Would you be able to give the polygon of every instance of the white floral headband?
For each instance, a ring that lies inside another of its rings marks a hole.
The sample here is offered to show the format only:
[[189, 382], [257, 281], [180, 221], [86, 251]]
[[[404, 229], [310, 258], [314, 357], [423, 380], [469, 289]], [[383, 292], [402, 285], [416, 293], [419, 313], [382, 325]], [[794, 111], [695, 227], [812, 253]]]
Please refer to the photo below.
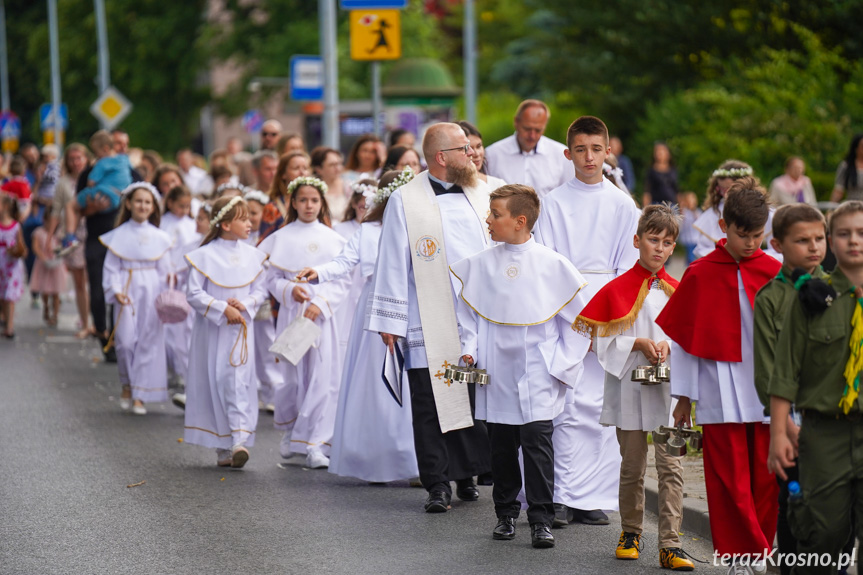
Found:
[[324, 195], [326, 195], [328, 190], [326, 183], [319, 179], [314, 177], [302, 176], [304, 177], [299, 177], [290, 182], [287, 188], [287, 192], [290, 196], [299, 187], [304, 185], [313, 187], [319, 190]]
[[377, 185], [357, 182], [351, 185], [351, 189], [354, 194], [359, 193], [363, 194], [364, 197], [368, 198], [370, 195], [373, 196], [377, 193], [378, 189]]
[[410, 166], [405, 166], [402, 172], [390, 184], [383, 188], [378, 190], [372, 197], [366, 196], [367, 207], [370, 208], [372, 204], [379, 205], [386, 201], [394, 191], [411, 181], [415, 175]]
[[721, 168], [714, 170], [711, 177], [728, 178], [737, 178], [747, 176], [752, 176], [754, 172], [752, 168], [748, 166], [744, 168], [737, 168], [725, 169]]
[[240, 202], [244, 201], [241, 196], [237, 196], [230, 199], [230, 200], [219, 212], [210, 222], [210, 227], [216, 227], [220, 222], [231, 210], [235, 206]]
[[160, 193], [156, 187], [148, 182], [142, 181], [138, 182], [134, 182], [122, 190], [121, 197], [124, 197], [128, 194], [134, 193], [133, 192], [138, 189], [146, 189], [152, 193], [158, 202], [162, 202], [162, 197]]
[[255, 201], [261, 204], [261, 205], [265, 205], [269, 203], [270, 199], [268, 195], [259, 190], [249, 188], [245, 188], [245, 192], [243, 198], [247, 201]]

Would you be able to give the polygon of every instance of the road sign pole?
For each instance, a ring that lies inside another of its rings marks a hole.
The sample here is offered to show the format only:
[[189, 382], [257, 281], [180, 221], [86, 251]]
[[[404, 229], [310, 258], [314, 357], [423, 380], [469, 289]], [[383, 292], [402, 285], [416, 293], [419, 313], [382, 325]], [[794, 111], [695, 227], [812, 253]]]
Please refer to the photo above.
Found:
[[61, 99], [59, 56], [58, 24], [57, 11], [57, 0], [48, 0], [49, 35], [50, 47], [51, 86], [54, 142], [62, 151], [61, 133], [63, 129], [61, 123], [60, 113]]
[[477, 67], [476, 44], [477, 38], [474, 0], [464, 0], [463, 47], [465, 102], [465, 116], [468, 121], [475, 125], [477, 124], [476, 111], [477, 89]]
[[319, 0], [320, 49], [324, 66], [324, 106], [322, 132], [324, 146], [340, 150], [339, 122], [338, 69], [338, 63], [336, 37], [336, 0]]
[[[106, 91], [110, 85], [110, 64], [106, 20], [104, 0], [94, 0], [94, 6], [97, 28], [99, 67], [99, 73], [98, 78], [100, 95]], [[106, 129], [106, 124], [102, 121], [102, 128]]]
[[373, 119], [374, 133], [379, 137], [383, 137], [383, 127], [380, 119], [382, 110], [381, 91], [381, 83], [380, 62], [374, 60], [371, 64], [372, 86]]
[[5, 0], [0, 0], [0, 105], [3, 111], [10, 110], [11, 106], [9, 92], [8, 64], [7, 53], [6, 25], [5, 12]]

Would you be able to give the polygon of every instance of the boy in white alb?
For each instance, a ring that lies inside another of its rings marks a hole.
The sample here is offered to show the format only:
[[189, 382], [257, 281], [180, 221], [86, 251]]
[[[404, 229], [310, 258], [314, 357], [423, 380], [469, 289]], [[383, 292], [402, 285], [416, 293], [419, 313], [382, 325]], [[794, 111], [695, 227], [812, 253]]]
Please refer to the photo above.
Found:
[[[671, 409], [670, 383], [646, 385], [632, 379], [632, 370], [639, 366], [665, 362], [669, 357], [670, 341], [655, 321], [679, 283], [664, 270], [664, 264], [673, 252], [679, 232], [679, 216], [669, 205], [650, 205], [644, 209], [633, 244], [640, 252], [639, 260], [630, 270], [605, 285], [582, 311], [573, 327], [580, 332], [596, 338], [594, 346], [598, 360], [605, 372], [605, 390], [600, 424], [615, 427], [622, 460], [620, 471], [619, 501], [622, 530], [616, 551], [617, 559], [633, 560], [639, 557], [645, 497], [644, 484], [648, 450], [647, 433], [659, 426], [669, 424]], [[674, 570], [693, 570], [694, 564], [683, 555], [678, 533], [682, 517], [683, 477], [682, 461], [658, 447], [655, 452], [657, 470], [659, 474], [659, 532], [660, 566]]]
[[521, 446], [524, 458], [525, 487], [533, 547], [554, 547], [554, 539], [550, 531], [554, 516], [554, 476], [553, 419], [563, 411], [566, 386], [576, 383], [589, 342], [571, 330], [570, 325], [586, 302], [579, 294], [586, 283], [575, 267], [565, 258], [534, 241], [530, 232], [539, 214], [539, 200], [532, 187], [508, 184], [490, 194], [490, 212], [487, 222], [492, 240], [502, 244], [454, 263], [449, 269], [462, 285], [457, 313], [462, 330], [463, 361], [487, 370], [490, 385], [478, 388], [476, 398], [476, 419], [488, 421], [494, 481], [493, 496], [498, 522], [493, 532], [493, 539], [509, 540], [515, 537], [515, 522], [521, 506], [517, 499], [522, 483], [518, 453]]
[[[602, 166], [609, 152], [607, 127], [599, 118], [584, 116], [574, 121], [568, 130], [566, 157], [572, 161], [576, 177], [544, 196], [535, 232], [536, 242], [551, 248], [569, 260], [589, 282], [584, 295], [588, 300], [604, 285], [630, 268], [639, 256], [632, 244], [640, 212], [631, 197], [602, 176]], [[594, 354], [587, 354], [577, 390], [568, 392], [564, 411], [554, 422], [556, 527], [573, 521], [590, 524], [608, 524], [609, 520], [603, 510], [617, 510], [620, 457], [613, 429], [601, 426], [599, 422], [603, 401], [604, 373]]]

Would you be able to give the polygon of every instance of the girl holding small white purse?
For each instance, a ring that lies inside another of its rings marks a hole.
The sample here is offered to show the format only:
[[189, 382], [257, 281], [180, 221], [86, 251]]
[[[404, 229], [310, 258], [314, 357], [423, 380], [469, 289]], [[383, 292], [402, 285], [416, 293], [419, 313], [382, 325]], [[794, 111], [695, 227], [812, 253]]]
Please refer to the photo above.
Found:
[[[292, 181], [287, 188], [290, 198], [286, 225], [261, 242], [260, 249], [269, 254], [268, 288], [280, 305], [276, 328], [276, 346], [286, 342], [282, 332], [287, 332], [288, 344], [311, 345], [295, 364], [281, 360], [285, 376], [284, 385], [276, 390], [274, 424], [285, 432], [280, 447], [281, 456], [288, 458], [295, 454], [305, 454], [307, 467], [321, 468], [329, 466], [328, 455], [334, 427], [343, 359], [339, 344], [339, 330], [334, 313], [346, 295], [349, 285], [343, 278], [313, 286], [296, 278], [301, 269], [327, 263], [340, 253], [346, 240], [324, 223], [330, 219], [325, 196], [327, 185], [317, 178], [301, 177]], [[300, 341], [317, 330], [321, 333], [314, 341]]]
[[255, 345], [253, 323], [256, 312], [267, 296], [264, 269], [266, 254], [245, 242], [251, 230], [247, 203], [240, 197], [222, 197], [213, 205], [209, 231], [198, 248], [184, 256], [190, 267], [187, 283], [187, 301], [197, 313], [192, 332], [187, 384], [184, 441], [216, 449], [218, 466], [242, 468], [249, 459], [248, 447], [253, 446], [258, 414], [255, 363], [249, 357]]

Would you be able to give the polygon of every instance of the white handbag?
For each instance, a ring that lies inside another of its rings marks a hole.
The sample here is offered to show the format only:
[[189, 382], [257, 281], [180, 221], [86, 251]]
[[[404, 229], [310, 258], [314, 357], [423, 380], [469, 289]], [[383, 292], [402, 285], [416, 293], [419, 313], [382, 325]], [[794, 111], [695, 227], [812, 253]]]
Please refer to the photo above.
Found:
[[302, 358], [315, 344], [323, 329], [317, 324], [303, 315], [308, 306], [304, 304], [296, 317], [276, 338], [269, 351], [296, 366]]

